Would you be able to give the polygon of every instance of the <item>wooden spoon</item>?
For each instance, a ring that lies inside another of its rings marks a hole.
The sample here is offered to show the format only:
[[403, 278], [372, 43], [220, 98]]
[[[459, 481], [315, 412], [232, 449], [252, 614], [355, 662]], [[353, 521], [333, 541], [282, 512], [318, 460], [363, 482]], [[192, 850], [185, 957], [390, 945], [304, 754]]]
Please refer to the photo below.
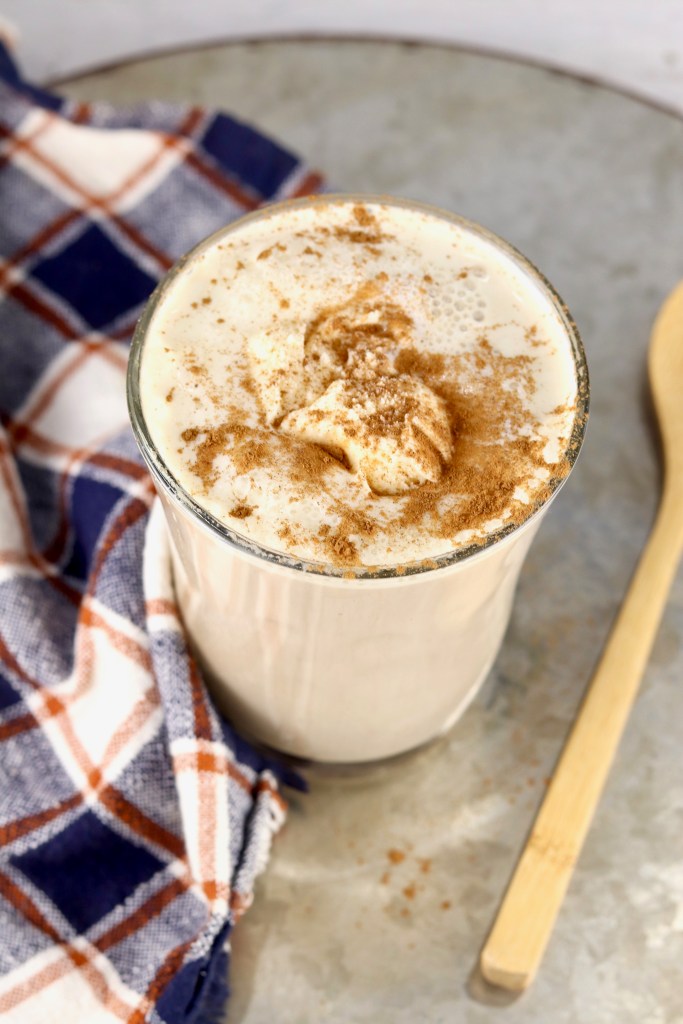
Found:
[[667, 298], [653, 326], [649, 354], [649, 378], [662, 438], [664, 461], [664, 485], [657, 517], [621, 609], [556, 768], [555, 772], [480, 958], [480, 970], [487, 981], [515, 992], [526, 988], [534, 979], [597, 805], [649, 657], [683, 547], [683, 281]]

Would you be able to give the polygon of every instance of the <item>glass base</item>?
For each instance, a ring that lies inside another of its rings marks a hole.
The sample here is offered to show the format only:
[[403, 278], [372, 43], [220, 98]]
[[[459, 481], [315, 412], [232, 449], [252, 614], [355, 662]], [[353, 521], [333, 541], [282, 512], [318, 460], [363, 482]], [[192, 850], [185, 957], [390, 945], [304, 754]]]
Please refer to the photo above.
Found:
[[355, 781], [364, 784], [382, 779], [409, 764], [413, 765], [422, 757], [438, 748], [447, 738], [451, 731], [463, 716], [481, 688], [492, 668], [498, 652], [497, 650], [478, 679], [455, 710], [436, 734], [414, 747], [387, 757], [355, 762], [327, 762], [302, 758], [290, 753], [268, 746], [235, 723], [231, 723], [238, 733], [257, 750], [273, 761], [280, 762], [288, 772], [301, 776], [306, 782], [351, 784]]

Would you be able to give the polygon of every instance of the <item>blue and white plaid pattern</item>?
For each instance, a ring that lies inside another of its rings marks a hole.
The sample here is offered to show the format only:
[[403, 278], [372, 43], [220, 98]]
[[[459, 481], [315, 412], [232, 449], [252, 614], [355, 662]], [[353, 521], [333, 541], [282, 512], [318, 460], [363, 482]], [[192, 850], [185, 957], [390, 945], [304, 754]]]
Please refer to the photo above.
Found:
[[213, 710], [184, 640], [173, 596], [167, 541], [150, 485], [128, 428], [124, 392], [128, 340], [148, 294], [175, 259], [209, 232], [263, 202], [316, 190], [321, 180], [284, 150], [230, 117], [156, 102], [125, 110], [62, 101], [24, 84], [7, 52], [0, 49], [0, 929], [0, 1012], [17, 1021], [144, 1022], [202, 1022], [216, 1019], [224, 1007], [228, 931], [251, 898], [253, 885], [285, 810], [268, 763], [237, 737]]

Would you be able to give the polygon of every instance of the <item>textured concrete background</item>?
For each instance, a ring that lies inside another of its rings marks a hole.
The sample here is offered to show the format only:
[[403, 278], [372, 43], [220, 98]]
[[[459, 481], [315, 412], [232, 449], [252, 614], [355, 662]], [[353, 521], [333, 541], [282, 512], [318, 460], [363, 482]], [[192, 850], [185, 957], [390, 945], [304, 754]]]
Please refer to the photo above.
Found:
[[553, 763], [652, 521], [659, 477], [656, 443], [646, 395], [644, 364], [649, 329], [659, 302], [683, 272], [683, 122], [622, 96], [534, 68], [439, 48], [365, 43], [277, 43], [227, 47], [145, 62], [79, 82], [67, 89], [72, 96], [130, 101], [147, 95], [219, 104], [278, 136], [350, 190], [387, 191], [432, 201], [481, 221], [516, 244], [544, 270], [571, 307], [584, 337], [592, 373], [592, 419], [580, 463], [543, 525], [522, 575], [511, 627], [495, 671], [472, 708], [444, 742], [406, 763], [353, 784], [315, 780], [309, 797], [296, 799], [254, 906], [235, 933], [230, 1024], [453, 1024], [681, 1024], [680, 983], [683, 958], [683, 793], [680, 751], [683, 745], [683, 578], [679, 575], [633, 717], [537, 982], [525, 997], [504, 1009], [469, 978]]

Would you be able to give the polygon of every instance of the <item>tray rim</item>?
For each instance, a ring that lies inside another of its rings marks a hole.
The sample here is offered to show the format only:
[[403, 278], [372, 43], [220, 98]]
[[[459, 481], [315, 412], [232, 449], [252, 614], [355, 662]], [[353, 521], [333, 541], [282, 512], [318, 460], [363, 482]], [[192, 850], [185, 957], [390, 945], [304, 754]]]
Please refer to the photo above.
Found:
[[541, 71], [585, 85], [619, 95], [683, 123], [683, 111], [675, 106], [643, 94], [636, 89], [612, 81], [599, 75], [581, 72], [561, 63], [520, 54], [508, 49], [456, 42], [429, 36], [390, 35], [368, 32], [341, 32], [337, 33], [292, 31], [292, 33], [253, 33], [231, 36], [222, 35], [187, 45], [177, 45], [139, 50], [125, 57], [89, 65], [72, 74], [49, 77], [38, 84], [48, 90], [57, 89], [93, 76], [120, 70], [132, 65], [177, 56], [233, 46], [255, 46], [287, 43], [387, 44], [411, 49], [415, 48], [436, 49], [513, 64]]

